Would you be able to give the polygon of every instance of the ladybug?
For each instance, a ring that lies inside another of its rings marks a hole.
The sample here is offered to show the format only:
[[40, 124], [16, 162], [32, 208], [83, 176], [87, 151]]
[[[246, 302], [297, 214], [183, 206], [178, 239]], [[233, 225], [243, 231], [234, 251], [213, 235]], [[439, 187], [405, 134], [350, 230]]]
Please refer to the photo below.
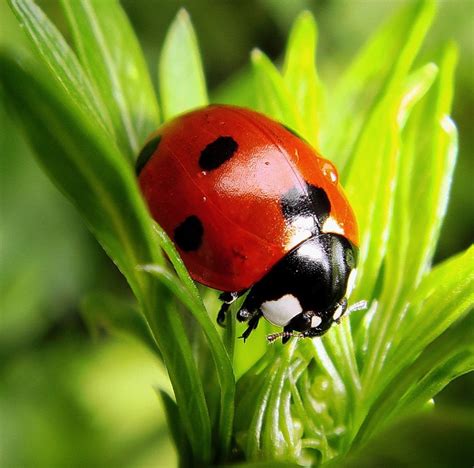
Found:
[[180, 116], [162, 126], [150, 137], [138, 157], [136, 167], [140, 187], [153, 217], [173, 240], [193, 279], [209, 287], [222, 291], [220, 298], [223, 302], [217, 321], [223, 325], [229, 306], [239, 297], [249, 292], [237, 314], [237, 320], [248, 322], [248, 327], [242, 336], [246, 340], [262, 316], [275, 325], [283, 327], [283, 331], [269, 336], [271, 342], [280, 336], [285, 343], [291, 336], [312, 337], [323, 335], [347, 311], [347, 300], [354, 278], [358, 246], [358, 235], [356, 219], [339, 183], [337, 171], [331, 162], [323, 158], [304, 140], [287, 127], [259, 113], [243, 108], [226, 105], [211, 105]]

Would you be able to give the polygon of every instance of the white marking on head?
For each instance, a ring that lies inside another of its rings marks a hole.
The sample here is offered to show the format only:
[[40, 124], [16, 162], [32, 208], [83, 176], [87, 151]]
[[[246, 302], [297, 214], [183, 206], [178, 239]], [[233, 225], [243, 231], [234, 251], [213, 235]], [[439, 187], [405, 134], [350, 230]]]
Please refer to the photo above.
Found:
[[337, 321], [342, 315], [344, 311], [341, 305], [339, 305], [335, 311], [332, 318], [335, 321]]
[[311, 328], [313, 328], [318, 327], [322, 322], [322, 318], [317, 315], [313, 315], [311, 318]]
[[345, 234], [344, 230], [339, 223], [337, 223], [333, 217], [329, 216], [324, 223], [322, 227], [322, 232], [327, 233], [332, 233], [344, 235]]
[[297, 298], [290, 294], [286, 294], [277, 300], [264, 302], [261, 306], [262, 313], [267, 320], [277, 326], [286, 326], [291, 320], [291, 319], [302, 312], [302, 308]]

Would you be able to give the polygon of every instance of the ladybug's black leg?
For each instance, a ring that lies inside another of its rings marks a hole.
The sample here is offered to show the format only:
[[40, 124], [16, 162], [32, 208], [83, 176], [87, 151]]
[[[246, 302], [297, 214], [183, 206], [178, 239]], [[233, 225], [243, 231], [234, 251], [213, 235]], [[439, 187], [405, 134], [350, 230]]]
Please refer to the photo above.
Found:
[[259, 309], [262, 302], [259, 298], [255, 297], [254, 290], [252, 289], [246, 298], [242, 306], [238, 311], [236, 317], [239, 322], [246, 322], [252, 319], [256, 315], [261, 316], [262, 314]]
[[248, 323], [248, 327], [240, 337], [241, 338], [245, 341], [249, 337], [253, 330], [257, 328], [258, 324], [259, 321], [262, 316], [262, 314], [260, 310], [258, 310], [250, 319]]
[[226, 314], [231, 304], [244, 294], [245, 294], [246, 290], [242, 291], [234, 292], [224, 292], [220, 294], [219, 298], [223, 303], [219, 311], [217, 318], [217, 322], [219, 325], [224, 327], [225, 325]]
[[230, 304], [224, 302], [221, 306], [217, 316], [217, 322], [221, 327], [225, 327], [225, 323], [226, 317], [227, 312], [230, 307]]

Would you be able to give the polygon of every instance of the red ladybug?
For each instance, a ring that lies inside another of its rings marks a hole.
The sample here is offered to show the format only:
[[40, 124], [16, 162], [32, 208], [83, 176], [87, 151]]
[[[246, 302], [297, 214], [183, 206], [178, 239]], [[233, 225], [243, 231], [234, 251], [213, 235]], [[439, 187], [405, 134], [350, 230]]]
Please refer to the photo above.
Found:
[[338, 181], [338, 174], [332, 163], [324, 159], [306, 142], [281, 124], [251, 110], [227, 105], [211, 105], [180, 116], [165, 124], [152, 135], [138, 157], [137, 168], [139, 183], [152, 215], [174, 241], [192, 277], [198, 282], [224, 292], [220, 297], [224, 302], [218, 316], [218, 322], [223, 324], [229, 304], [251, 289], [237, 315], [238, 320], [249, 322], [244, 339], [255, 329], [262, 315], [273, 324], [284, 327], [284, 331], [271, 337], [281, 336], [285, 342], [291, 336], [310, 337], [322, 335], [346, 312], [351, 272], [355, 272], [358, 237], [355, 217]]

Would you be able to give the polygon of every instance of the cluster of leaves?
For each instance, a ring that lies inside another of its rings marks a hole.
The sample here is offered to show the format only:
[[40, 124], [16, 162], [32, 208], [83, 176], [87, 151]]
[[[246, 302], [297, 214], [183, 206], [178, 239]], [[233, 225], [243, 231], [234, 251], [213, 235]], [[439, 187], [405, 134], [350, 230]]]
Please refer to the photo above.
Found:
[[[343, 184], [357, 214], [361, 229], [359, 280], [351, 300], [367, 299], [371, 310], [347, 319], [321, 339], [293, 341], [289, 345], [253, 346], [264, 335], [260, 334], [245, 346], [253, 364], [242, 356], [243, 343], [236, 346], [235, 327], [231, 320], [222, 337], [204, 304], [214, 313], [217, 301], [213, 292], [197, 289], [165, 233], [151, 221], [134, 177], [133, 162], [141, 144], [161, 122], [192, 108], [209, 103], [196, 37], [186, 12], [180, 11], [168, 32], [158, 65], [159, 105], [136, 38], [119, 3], [88, 0], [62, 1], [74, 43], [75, 52], [36, 4], [29, 0], [10, 0], [10, 5], [31, 40], [40, 62], [11, 51], [0, 52], [0, 80], [5, 99], [15, 110], [44, 169], [61, 191], [72, 201], [99, 242], [125, 276], [138, 302], [133, 307], [106, 295], [90, 297], [84, 304], [87, 319], [116, 331], [135, 334], [162, 359], [168, 371], [175, 395], [160, 392], [183, 464], [201, 465], [235, 459], [322, 463], [347, 455], [392, 421], [423, 406], [452, 379], [474, 368], [472, 334], [473, 274], [474, 253], [471, 249], [431, 269], [431, 261], [446, 207], [457, 147], [456, 129], [449, 117], [456, 52], [452, 44], [445, 46], [434, 63], [412, 67], [435, 12], [432, 2], [411, 2], [380, 28], [337, 82], [327, 87], [319, 78], [315, 64], [317, 30], [313, 17], [305, 12], [296, 20], [289, 40], [281, 73], [261, 51], [252, 52], [252, 79], [244, 86], [255, 86], [257, 93], [226, 91], [228, 102], [250, 105], [294, 128], [339, 166]], [[162, 252], [172, 261], [171, 269]]]

